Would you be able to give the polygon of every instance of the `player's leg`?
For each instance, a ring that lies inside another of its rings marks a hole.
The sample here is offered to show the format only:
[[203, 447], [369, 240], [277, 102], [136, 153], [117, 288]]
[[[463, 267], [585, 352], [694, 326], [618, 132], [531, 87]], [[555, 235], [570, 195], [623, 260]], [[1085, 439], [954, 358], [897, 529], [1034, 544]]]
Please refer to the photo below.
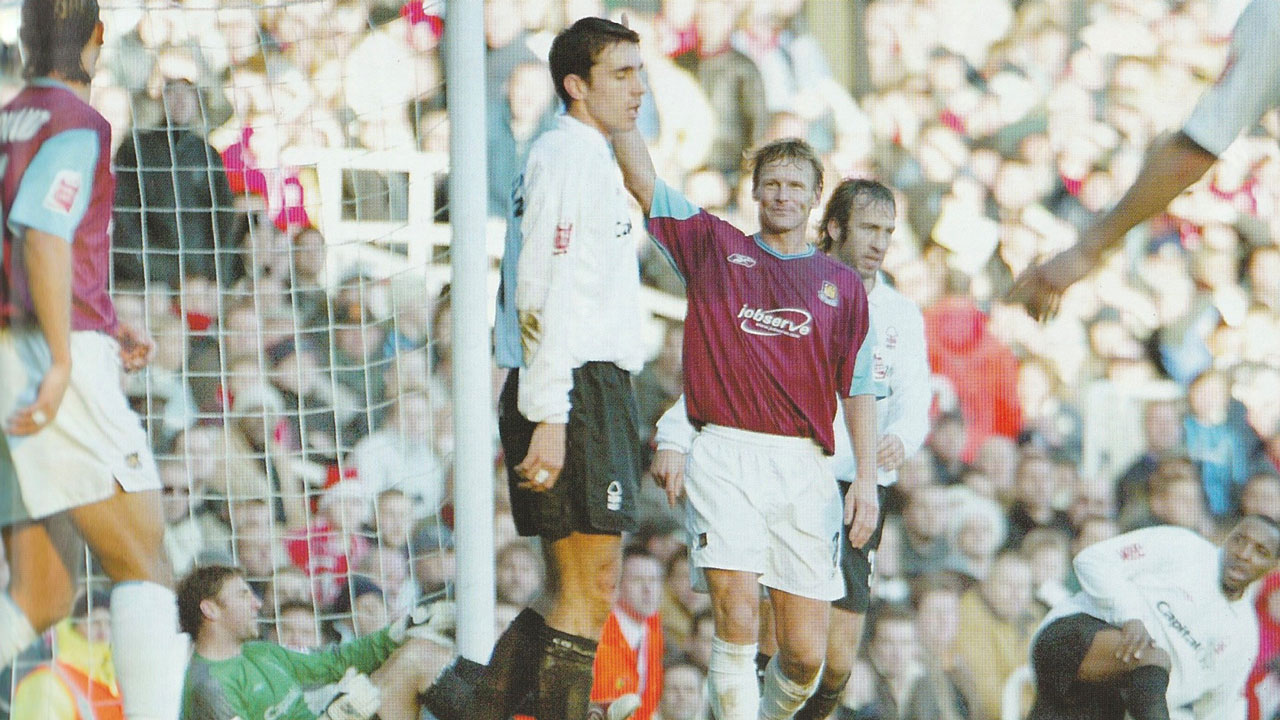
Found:
[[23, 650], [36, 640], [39, 634], [69, 614], [74, 601], [75, 583], [71, 568], [78, 568], [78, 546], [70, 523], [62, 516], [39, 522], [26, 522], [4, 528], [4, 544], [11, 575], [8, 593], [0, 593], [0, 667], [7, 666]]
[[156, 491], [125, 492], [119, 488], [116, 494], [100, 502], [72, 509], [68, 514], [113, 583], [111, 613], [113, 658], [127, 716], [132, 720], [170, 720], [178, 716], [190, 640], [179, 631], [171, 567], [162, 547], [164, 528], [160, 494]]
[[741, 571], [705, 568], [703, 572], [710, 595], [715, 630], [707, 677], [714, 716], [720, 720], [754, 720], [759, 712], [760, 692], [756, 674], [757, 634], [759, 626], [759, 574]]
[[1118, 686], [1126, 709], [1134, 720], [1168, 720], [1170, 716], [1166, 696], [1169, 680], [1170, 658], [1166, 652], [1156, 647], [1148, 647], [1139, 658], [1134, 658], [1127, 662], [1118, 656], [1124, 643], [1122, 632], [1117, 629], [1105, 629], [1096, 633], [1080, 665], [1077, 677], [1081, 682], [1095, 684], [1114, 684]]
[[429, 688], [433, 680], [450, 660], [451, 653], [448, 649], [430, 641], [411, 637], [401, 647], [394, 651], [378, 669], [370, 675], [370, 679], [381, 691], [381, 702], [377, 716], [383, 720], [417, 720], [420, 710], [418, 697]]
[[771, 588], [769, 593], [774, 609], [778, 652], [771, 661], [765, 675], [760, 711], [760, 717], [772, 720], [784, 720], [793, 716], [816, 690], [826, 654], [830, 607], [830, 601], [806, 597]]
[[538, 665], [537, 716], [540, 720], [569, 720], [585, 716], [589, 708], [593, 665], [599, 636], [610, 611], [619, 576], [621, 539], [616, 535], [574, 533], [551, 544], [551, 552], [559, 580], [559, 585], [546, 619]]
[[1158, 648], [1149, 648], [1140, 659], [1126, 663], [1115, 655], [1121, 646], [1121, 634], [1118, 629], [1096, 618], [1081, 613], [1057, 619], [1040, 630], [1036, 637], [1031, 653], [1037, 688], [1036, 699], [1029, 720], [1120, 720], [1127, 709], [1135, 720], [1155, 720], [1169, 717], [1165, 696], [1168, 680], [1169, 655]]
[[[820, 720], [829, 716], [837, 706], [850, 676], [862, 636], [865, 615], [870, 605], [873, 559], [882, 533], [885, 513], [881, 512], [876, 531], [862, 548], [852, 548], [846, 542], [851, 527], [846, 525], [840, 543], [841, 556], [840, 561], [845, 587], [844, 597], [832, 603], [832, 612], [828, 636], [826, 661], [818, 687], [802, 709], [796, 715], [797, 720]], [[885, 503], [886, 490], [882, 486], [878, 490], [881, 508]], [[849, 483], [840, 482], [842, 493], [847, 492]]]

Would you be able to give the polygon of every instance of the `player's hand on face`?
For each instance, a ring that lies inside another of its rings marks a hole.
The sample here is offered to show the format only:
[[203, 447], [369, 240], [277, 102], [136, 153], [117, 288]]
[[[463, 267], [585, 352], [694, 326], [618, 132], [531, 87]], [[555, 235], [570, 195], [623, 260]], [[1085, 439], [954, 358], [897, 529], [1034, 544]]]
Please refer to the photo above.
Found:
[[150, 362], [154, 355], [156, 346], [151, 337], [143, 330], [121, 323], [115, 333], [115, 337], [120, 347], [120, 357], [126, 372], [133, 372], [143, 369]]
[[1127, 665], [1140, 660], [1147, 649], [1154, 646], [1154, 642], [1140, 619], [1132, 619], [1125, 622], [1121, 627], [1122, 635], [1122, 641], [1116, 652], [1116, 657]]
[[871, 483], [856, 483], [846, 492], [844, 514], [844, 523], [850, 526], [849, 540], [852, 547], [861, 548], [869, 541], [876, 528], [879, 518], [879, 500], [875, 485]]
[[70, 382], [71, 366], [69, 361], [65, 363], [56, 363], [50, 366], [42, 378], [35, 401], [31, 405], [17, 410], [7, 419], [5, 429], [8, 434], [18, 436], [34, 435], [54, 420]]
[[1068, 287], [1086, 275], [1093, 267], [1094, 261], [1088, 257], [1079, 244], [1062, 252], [1043, 264], [1027, 268], [1017, 279], [1009, 295], [1009, 300], [1023, 305], [1031, 316], [1042, 321], [1050, 319], [1057, 313], [1062, 295]]
[[566, 449], [566, 427], [564, 423], [555, 423], [543, 422], [536, 425], [526, 457], [515, 467], [517, 473], [527, 479], [519, 487], [536, 492], [543, 492], [553, 488], [564, 465]]
[[686, 454], [680, 450], [669, 449], [658, 449], [655, 453], [650, 469], [650, 473], [653, 477], [657, 485], [665, 490], [670, 507], [674, 508], [683, 492]]
[[903, 442], [898, 436], [891, 434], [881, 435], [877, 448], [877, 463], [880, 469], [887, 471], [892, 471], [897, 469], [905, 459], [905, 448]]

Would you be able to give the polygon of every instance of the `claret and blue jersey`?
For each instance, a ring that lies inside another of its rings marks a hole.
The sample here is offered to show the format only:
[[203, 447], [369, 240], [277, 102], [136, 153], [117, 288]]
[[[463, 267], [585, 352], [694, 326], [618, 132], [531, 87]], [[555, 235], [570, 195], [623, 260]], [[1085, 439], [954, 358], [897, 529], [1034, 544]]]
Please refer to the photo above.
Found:
[[867, 295], [860, 279], [852, 270], [810, 247], [800, 254], [782, 255], [754, 235], [746, 235], [729, 223], [693, 205], [677, 191], [658, 180], [648, 215], [648, 229], [658, 246], [685, 280], [689, 304], [684, 337], [685, 388], [689, 417], [696, 424], [713, 424], [777, 435], [814, 438], [830, 455], [835, 443], [832, 424], [837, 398], [876, 393], [871, 372]]

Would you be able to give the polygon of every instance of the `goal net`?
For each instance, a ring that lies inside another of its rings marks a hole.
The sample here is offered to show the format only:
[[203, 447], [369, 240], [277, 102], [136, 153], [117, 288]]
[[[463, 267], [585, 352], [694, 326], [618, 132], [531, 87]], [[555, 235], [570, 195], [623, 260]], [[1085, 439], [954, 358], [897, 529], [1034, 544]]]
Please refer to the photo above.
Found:
[[[447, 206], [443, 194], [448, 130], [440, 58], [443, 5], [432, 0], [388, 3], [381, 0], [198, 1], [100, 0], [107, 37], [92, 89], [92, 103], [111, 121], [117, 190], [114, 219], [112, 290], [122, 322], [147, 330], [158, 346], [149, 369], [126, 378], [129, 398], [145, 421], [164, 486], [165, 545], [179, 577], [201, 563], [237, 563], [263, 597], [262, 637], [303, 649], [377, 629], [425, 596], [449, 596], [454, 571], [449, 517], [451, 446]], [[21, 62], [17, 48], [18, 3], [0, 3], [0, 98], [7, 100], [20, 88]], [[79, 602], [69, 630], [97, 636], [108, 626], [93, 622], [110, 586], [86, 551]], [[0, 687], [3, 714], [27, 670], [53, 656], [69, 628], [59, 627], [21, 657]]]

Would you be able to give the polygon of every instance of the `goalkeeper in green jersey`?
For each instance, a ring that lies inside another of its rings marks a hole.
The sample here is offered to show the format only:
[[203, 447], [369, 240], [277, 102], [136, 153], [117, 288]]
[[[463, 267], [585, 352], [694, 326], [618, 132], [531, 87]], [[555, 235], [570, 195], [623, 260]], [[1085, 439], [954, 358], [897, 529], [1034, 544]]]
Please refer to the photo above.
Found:
[[184, 720], [369, 720], [376, 715], [381, 720], [417, 720], [420, 711], [418, 696], [425, 691], [453, 654], [441, 633], [452, 620], [444, 604], [425, 605], [378, 632], [320, 651], [302, 654], [271, 643], [257, 641], [259, 600], [248, 585], [240, 568], [221, 565], [198, 567], [178, 585], [178, 605], [181, 627], [195, 639], [195, 654], [188, 669], [183, 702]]

